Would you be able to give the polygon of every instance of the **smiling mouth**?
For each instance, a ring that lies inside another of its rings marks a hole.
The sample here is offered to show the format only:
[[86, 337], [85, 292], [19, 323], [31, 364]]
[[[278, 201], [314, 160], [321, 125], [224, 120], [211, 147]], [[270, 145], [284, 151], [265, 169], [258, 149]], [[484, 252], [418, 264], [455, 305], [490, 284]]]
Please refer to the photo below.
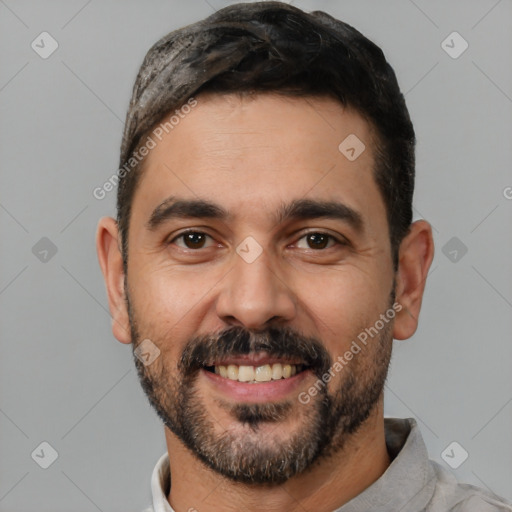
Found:
[[272, 364], [265, 364], [257, 366], [232, 364], [208, 366], [204, 367], [205, 370], [218, 375], [229, 380], [247, 383], [259, 383], [264, 382], [277, 381], [290, 378], [306, 370], [307, 366], [300, 364], [274, 363]]

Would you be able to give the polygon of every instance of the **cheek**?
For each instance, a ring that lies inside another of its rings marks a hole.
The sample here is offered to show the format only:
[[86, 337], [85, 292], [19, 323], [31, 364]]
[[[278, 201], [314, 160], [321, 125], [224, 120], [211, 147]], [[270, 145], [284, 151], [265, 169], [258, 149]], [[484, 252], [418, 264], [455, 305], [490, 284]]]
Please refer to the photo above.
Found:
[[161, 351], [171, 355], [177, 355], [188, 340], [197, 333], [197, 326], [204, 316], [209, 300], [215, 289], [215, 284], [221, 279], [211, 272], [193, 272], [189, 271], [183, 272], [169, 268], [150, 268], [146, 266], [141, 271], [130, 274], [129, 281], [131, 302], [141, 339], [149, 338], [159, 345]]
[[387, 308], [390, 290], [377, 278], [363, 272], [356, 272], [352, 269], [347, 268], [308, 276], [299, 287], [300, 291], [300, 301], [315, 324], [315, 328], [333, 358], [343, 353], [364, 329], [372, 325]]
[[159, 268], [155, 269], [146, 267], [137, 274], [132, 275], [130, 281], [131, 296], [136, 298], [132, 301], [136, 304], [139, 315], [142, 315], [142, 320], [153, 320], [157, 319], [159, 323], [173, 324], [181, 320], [195, 305], [199, 303], [206, 290], [204, 286], [198, 288], [193, 276], [182, 274], [171, 269]]

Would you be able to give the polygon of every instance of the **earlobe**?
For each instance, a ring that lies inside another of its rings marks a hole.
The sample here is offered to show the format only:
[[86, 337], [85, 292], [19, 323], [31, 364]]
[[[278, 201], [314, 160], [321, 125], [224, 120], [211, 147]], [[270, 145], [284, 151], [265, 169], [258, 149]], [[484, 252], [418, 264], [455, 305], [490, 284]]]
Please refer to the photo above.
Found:
[[109, 304], [109, 307], [112, 318], [112, 328], [114, 336], [122, 343], [131, 343], [131, 338], [128, 313], [126, 305], [124, 282], [125, 278], [123, 264], [122, 254], [120, 249], [118, 228], [117, 223], [113, 218], [105, 217], [99, 220], [96, 237], [96, 246], [98, 258], [105, 282]]
[[422, 219], [413, 223], [408, 234], [403, 240], [400, 246], [399, 259], [399, 266], [396, 281], [396, 301], [401, 304], [402, 308], [395, 320], [393, 338], [400, 340], [407, 339], [413, 335], [417, 328], [419, 315], [427, 276], [434, 254], [434, 246], [431, 225]]

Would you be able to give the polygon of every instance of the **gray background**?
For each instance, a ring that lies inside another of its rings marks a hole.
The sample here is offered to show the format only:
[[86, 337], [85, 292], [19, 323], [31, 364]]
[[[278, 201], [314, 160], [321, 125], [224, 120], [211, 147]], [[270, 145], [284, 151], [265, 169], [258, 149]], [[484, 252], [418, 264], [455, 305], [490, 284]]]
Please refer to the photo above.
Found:
[[[114, 191], [100, 202], [91, 193], [116, 171], [123, 122], [135, 75], [148, 47], [170, 30], [194, 21], [229, 3], [216, 0], [160, 1], [28, 1], [0, 0], [0, 130], [1, 192], [0, 301], [1, 329], [0, 385], [0, 512], [139, 511], [150, 502], [150, 472], [165, 448], [163, 429], [140, 389], [131, 358], [131, 347], [119, 343], [112, 337], [105, 290], [95, 254], [94, 239], [98, 217], [114, 214]], [[512, 199], [512, 137], [512, 4], [510, 0], [436, 1], [296, 1], [292, 3], [307, 10], [322, 9], [350, 23], [381, 46], [398, 74], [418, 136], [416, 214], [433, 223], [437, 251], [427, 286], [419, 330], [411, 340], [396, 343], [385, 403], [387, 416], [417, 417], [432, 458], [447, 467], [440, 454], [454, 440], [468, 451], [470, 457], [454, 472], [457, 477], [512, 499], [512, 310]], [[450, 57], [440, 44], [452, 31], [458, 31], [470, 46], [457, 60]], [[60, 46], [48, 59], [42, 59], [30, 46], [42, 31], [48, 31]], [[30, 456], [44, 440], [58, 452], [58, 459], [45, 471]], [[43, 236], [51, 240], [58, 252], [43, 254], [48, 241], [38, 243]]]

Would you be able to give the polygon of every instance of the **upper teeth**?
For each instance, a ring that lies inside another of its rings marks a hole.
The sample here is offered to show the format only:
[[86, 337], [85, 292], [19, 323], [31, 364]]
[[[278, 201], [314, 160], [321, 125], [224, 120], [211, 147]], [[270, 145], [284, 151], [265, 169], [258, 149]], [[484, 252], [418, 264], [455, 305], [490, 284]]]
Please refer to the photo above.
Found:
[[273, 380], [278, 380], [282, 378], [289, 378], [297, 373], [297, 365], [275, 363], [271, 365], [268, 364], [256, 367], [230, 364], [226, 366], [222, 365], [215, 366], [215, 373], [228, 379], [243, 382], [267, 382]]

